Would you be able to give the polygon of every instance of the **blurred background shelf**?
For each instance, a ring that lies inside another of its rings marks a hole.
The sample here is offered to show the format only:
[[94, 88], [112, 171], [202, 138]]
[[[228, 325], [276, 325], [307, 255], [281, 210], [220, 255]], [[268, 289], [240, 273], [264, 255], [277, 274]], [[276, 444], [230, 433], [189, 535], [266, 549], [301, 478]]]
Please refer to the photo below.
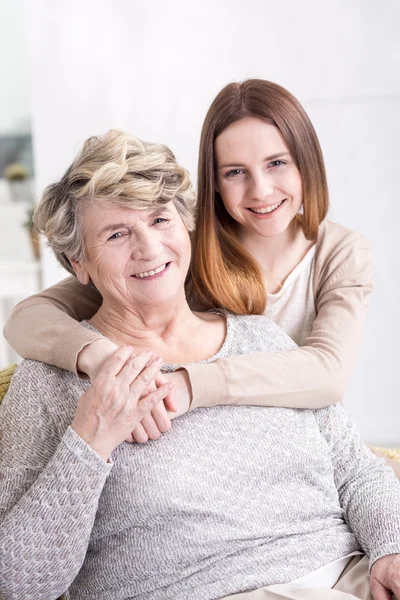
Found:
[[[0, 184], [0, 323], [1, 329], [11, 310], [17, 303], [28, 295], [37, 293], [41, 288], [40, 262], [35, 259], [28, 230], [24, 226], [30, 205], [29, 201], [15, 203], [7, 200], [5, 194], [1, 194], [3, 188]], [[12, 362], [16, 362], [20, 359], [1, 335], [0, 340], [0, 369], [5, 367]]]

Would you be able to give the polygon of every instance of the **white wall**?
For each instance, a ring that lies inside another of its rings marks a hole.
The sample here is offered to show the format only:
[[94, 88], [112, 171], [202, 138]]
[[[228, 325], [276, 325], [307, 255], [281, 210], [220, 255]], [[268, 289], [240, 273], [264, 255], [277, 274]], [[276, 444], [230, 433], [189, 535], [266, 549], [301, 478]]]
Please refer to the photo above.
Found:
[[26, 27], [26, 19], [25, 0], [1, 0], [0, 5], [0, 86], [0, 133], [19, 132], [24, 133], [28, 131], [30, 126], [29, 119], [31, 106], [30, 95], [30, 67], [28, 53], [28, 37]]
[[[276, 0], [165, 1], [97, 0], [54, 2], [36, 0], [32, 7], [33, 113], [38, 189], [63, 173], [83, 139], [112, 127], [123, 128], [145, 139], [168, 143], [195, 178], [200, 127], [209, 103], [222, 86], [231, 81], [253, 76], [268, 78], [285, 86], [303, 102], [315, 124], [325, 153], [332, 198], [332, 218], [365, 234], [371, 242], [377, 259], [376, 286], [362, 351], [346, 402], [367, 442], [400, 444], [396, 350], [400, 332], [396, 311], [400, 288], [397, 277], [400, 257], [397, 245], [398, 202], [397, 191], [400, 85], [399, 77], [400, 41], [397, 30], [400, 14], [398, 0], [318, 1]], [[46, 285], [65, 276], [48, 253], [44, 260]]]

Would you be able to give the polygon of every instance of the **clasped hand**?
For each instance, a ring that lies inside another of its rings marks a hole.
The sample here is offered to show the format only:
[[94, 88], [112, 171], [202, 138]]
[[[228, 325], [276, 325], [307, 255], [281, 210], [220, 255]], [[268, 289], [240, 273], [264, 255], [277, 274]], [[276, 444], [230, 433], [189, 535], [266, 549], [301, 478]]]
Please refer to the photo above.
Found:
[[[131, 433], [159, 402], [165, 399], [172, 390], [172, 383], [160, 380], [161, 375], [160, 370], [163, 362], [161, 358], [153, 358], [153, 354], [148, 351], [140, 352], [137, 356], [132, 356], [133, 347], [127, 346], [118, 349], [108, 358], [92, 381], [92, 385], [79, 399], [74, 419], [71, 426], [82, 439], [87, 443], [103, 458], [107, 460], [114, 449], [131, 435]], [[149, 387], [156, 378], [161, 383], [149, 391]]]
[[[127, 437], [125, 441], [132, 442], [145, 443], [150, 439], [154, 440], [159, 438], [161, 434], [170, 429], [172, 415], [179, 416], [187, 412], [191, 402], [191, 390], [189, 378], [185, 371], [179, 371], [165, 376], [160, 371], [146, 389], [147, 394], [161, 386], [165, 385], [167, 381], [173, 382], [174, 386], [165, 398], [163, 402], [159, 402], [132, 430]], [[77, 370], [87, 374], [93, 383], [105, 362], [118, 349], [117, 345], [107, 338], [101, 338], [84, 347], [78, 356], [77, 365]]]

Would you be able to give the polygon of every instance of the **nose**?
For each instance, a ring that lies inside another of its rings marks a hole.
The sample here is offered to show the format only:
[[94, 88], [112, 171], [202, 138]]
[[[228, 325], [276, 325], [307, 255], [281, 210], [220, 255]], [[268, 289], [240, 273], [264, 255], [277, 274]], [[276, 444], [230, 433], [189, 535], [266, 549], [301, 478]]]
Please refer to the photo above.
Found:
[[162, 252], [162, 245], [157, 231], [151, 228], [147, 228], [140, 231], [133, 242], [132, 249], [132, 258], [135, 260], [143, 260], [154, 261]]
[[257, 173], [252, 176], [250, 186], [250, 192], [251, 200], [260, 202], [264, 201], [273, 194], [274, 190], [272, 179], [269, 174], [264, 171], [263, 172]]

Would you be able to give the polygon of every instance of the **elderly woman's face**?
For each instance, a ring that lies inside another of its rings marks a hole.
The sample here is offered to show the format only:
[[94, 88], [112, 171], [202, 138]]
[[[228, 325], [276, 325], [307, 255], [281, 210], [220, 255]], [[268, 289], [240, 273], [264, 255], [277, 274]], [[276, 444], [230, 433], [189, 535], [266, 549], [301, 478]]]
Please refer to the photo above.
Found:
[[190, 261], [190, 241], [188, 233], [172, 201], [163, 206], [156, 206], [149, 209], [135, 209], [116, 206], [105, 202], [94, 202], [83, 209], [83, 217], [85, 232], [85, 243], [87, 258], [81, 263], [73, 263], [78, 279], [83, 283], [88, 283], [90, 278], [102, 295], [104, 302], [130, 302], [132, 307], [143, 305], [158, 305], [174, 298], [184, 290], [184, 284]]

